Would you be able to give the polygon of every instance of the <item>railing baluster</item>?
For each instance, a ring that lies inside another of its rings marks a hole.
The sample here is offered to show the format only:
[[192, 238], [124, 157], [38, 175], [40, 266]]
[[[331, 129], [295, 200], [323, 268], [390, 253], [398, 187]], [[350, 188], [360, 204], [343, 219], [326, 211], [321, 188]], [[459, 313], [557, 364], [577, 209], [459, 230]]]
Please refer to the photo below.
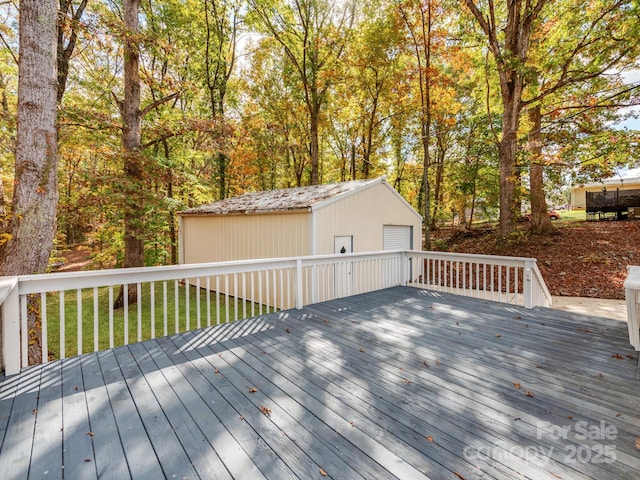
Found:
[[174, 312], [175, 332], [176, 334], [179, 333], [179, 280], [177, 279], [175, 280], [174, 281]]
[[150, 319], [151, 323], [150, 327], [151, 331], [150, 334], [152, 339], [156, 339], [155, 332], [155, 327], [156, 323], [155, 314], [155, 282], [151, 281], [149, 285], [150, 287]]
[[60, 289], [60, 298], [59, 302], [60, 314], [60, 336], [59, 340], [60, 358], [63, 359], [67, 357], [65, 357], [66, 351], [66, 334], [65, 303], [65, 291]]
[[83, 336], [82, 329], [83, 325], [82, 324], [82, 290], [78, 288], [76, 292], [77, 298], [77, 355], [83, 354], [82, 353]]
[[211, 300], [210, 295], [211, 289], [210, 280], [210, 276], [206, 276], [206, 293], [207, 315], [207, 327], [211, 326]]
[[99, 340], [100, 336], [99, 325], [99, 304], [98, 302], [99, 298], [98, 287], [93, 287], [93, 303], [94, 333], [94, 352], [99, 351]]
[[234, 321], [238, 321], [238, 312], [239, 308], [238, 299], [238, 282], [237, 275], [235, 272], [233, 275], [233, 281], [234, 289], [233, 287], [234, 299]]
[[109, 285], [108, 298], [109, 306], [108, 304], [109, 320], [109, 347], [114, 349], [114, 296], [113, 285]]
[[167, 282], [163, 280], [163, 332], [164, 336], [168, 336], [168, 291]]
[[220, 325], [220, 277], [218, 274], [216, 277], [216, 325]]
[[201, 306], [200, 297], [201, 290], [200, 285], [200, 277], [196, 277], [196, 312], [197, 328], [200, 329], [201, 327], [201, 314], [200, 310]]
[[190, 283], [188, 278], [184, 278], [185, 292], [185, 331], [190, 331]]
[[230, 322], [229, 293], [229, 286], [228, 275], [230, 274], [225, 274], [224, 277], [225, 300], [225, 323], [226, 323]]
[[137, 340], [138, 342], [142, 341], [142, 298], [141, 285], [139, 282], [136, 284], [137, 312]]
[[246, 291], [246, 273], [242, 272], [241, 278], [242, 288], [242, 318], [245, 319], [247, 318], [247, 311], [246, 306], [247, 302]]
[[258, 290], [259, 302], [258, 315], [262, 315], [263, 300], [262, 297], [262, 273], [263, 272], [259, 271], [257, 272], [258, 276]]
[[254, 280], [255, 276], [254, 272], [251, 272], [250, 277], [250, 282], [251, 310], [251, 316], [254, 317], [255, 315], [254, 311], [255, 307], [255, 282]]
[[47, 309], [47, 300], [46, 302], [47, 292], [40, 293], [41, 315], [42, 341], [41, 342], [41, 354], [43, 363], [48, 363], [48, 332]]
[[129, 292], [128, 284], [124, 284], [123, 289], [124, 311], [124, 345], [128, 345], [129, 341], [129, 297], [128, 290]]

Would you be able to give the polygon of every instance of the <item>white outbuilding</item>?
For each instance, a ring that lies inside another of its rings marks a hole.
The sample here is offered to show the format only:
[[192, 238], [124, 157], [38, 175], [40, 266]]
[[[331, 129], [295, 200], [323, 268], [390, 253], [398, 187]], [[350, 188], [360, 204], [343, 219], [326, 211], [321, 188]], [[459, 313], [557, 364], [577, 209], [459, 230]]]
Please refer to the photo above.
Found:
[[421, 250], [421, 230], [422, 218], [412, 207], [382, 176], [381, 178], [250, 193], [183, 211], [178, 213], [180, 238], [180, 263], [198, 263], [240, 260], [403, 249]]

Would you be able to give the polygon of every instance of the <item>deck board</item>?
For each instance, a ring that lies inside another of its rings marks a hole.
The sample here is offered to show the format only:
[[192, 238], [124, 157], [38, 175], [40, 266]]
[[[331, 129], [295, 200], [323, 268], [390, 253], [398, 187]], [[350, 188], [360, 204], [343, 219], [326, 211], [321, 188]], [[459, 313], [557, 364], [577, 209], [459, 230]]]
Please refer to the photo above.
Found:
[[[0, 470], [4, 478], [219, 479], [468, 479], [640, 479], [640, 381], [635, 378], [636, 354], [629, 345], [625, 322], [539, 308], [530, 310], [467, 297], [400, 287], [204, 329], [86, 355], [24, 370], [20, 375], [0, 379]], [[608, 427], [609, 438], [595, 438], [601, 426]], [[592, 438], [581, 438], [581, 427], [591, 430]]]

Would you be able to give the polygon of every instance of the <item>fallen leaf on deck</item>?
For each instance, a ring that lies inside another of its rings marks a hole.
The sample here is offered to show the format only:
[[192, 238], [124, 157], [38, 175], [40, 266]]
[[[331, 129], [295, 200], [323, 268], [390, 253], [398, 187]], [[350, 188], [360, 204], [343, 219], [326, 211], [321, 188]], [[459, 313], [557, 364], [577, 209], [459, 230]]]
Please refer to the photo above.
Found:
[[359, 352], [363, 353], [364, 351], [365, 353], [365, 349], [361, 347], [360, 349], [359, 347]]
[[501, 336], [501, 334], [496, 334], [495, 336], [496, 338], [500, 338]]
[[287, 327], [285, 330], [285, 332], [289, 334], [290, 333], [290, 329]]
[[533, 393], [529, 390], [526, 391], [526, 396], [529, 397], [534, 397]]
[[425, 367], [428, 368], [429, 368], [429, 363], [426, 361], [424, 361], [422, 362]]
[[94, 432], [90, 431], [85, 435], [91, 436], [89, 437], [93, 438], [94, 436]]
[[37, 414], [38, 410], [37, 409], [33, 409], [32, 412], [32, 414]]
[[425, 437], [429, 442], [433, 442], [433, 438], [432, 436], [429, 436]]
[[466, 480], [466, 478], [457, 472], [453, 471], [455, 472], [453, 472], [455, 476], [461, 480]]
[[621, 355], [617, 353], [613, 355], [612, 354], [612, 358], [619, 359], [621, 359], [625, 358]]
[[215, 368], [214, 372], [215, 374], [219, 374], [220, 372], [218, 368]]
[[410, 384], [414, 382], [408, 379], [402, 379], [402, 383], [406, 384]]
[[323, 319], [323, 322], [325, 323], [329, 323], [331, 322], [327, 319]]
[[90, 458], [85, 458], [84, 461], [88, 463], [92, 461], [91, 460]]
[[441, 364], [437, 359], [435, 362], [436, 366], [440, 366]]
[[319, 470], [319, 472], [322, 476], [326, 476], [328, 475], [321, 467]]
[[261, 351], [261, 355], [262, 353], [263, 355], [268, 353], [265, 351]]
[[269, 416], [272, 412], [272, 410], [265, 406], [260, 406], [260, 410], [264, 415]]
[[573, 416], [571, 415], [567, 415], [567, 419], [573, 419]]
[[635, 445], [637, 449], [640, 449], [640, 437], [637, 437], [635, 441]]
[[521, 388], [521, 384], [516, 382], [513, 383], [513, 384], [515, 388], [519, 389]]
[[249, 389], [249, 392], [251, 393], [255, 393], [259, 390], [257, 388], [253, 387]]

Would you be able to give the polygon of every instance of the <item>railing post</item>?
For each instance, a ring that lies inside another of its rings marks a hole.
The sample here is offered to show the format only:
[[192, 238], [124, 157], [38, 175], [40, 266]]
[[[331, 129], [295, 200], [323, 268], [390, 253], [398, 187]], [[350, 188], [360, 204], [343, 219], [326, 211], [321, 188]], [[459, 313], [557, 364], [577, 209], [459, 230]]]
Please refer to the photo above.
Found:
[[534, 264], [532, 260], [525, 260], [524, 273], [523, 283], [523, 287], [524, 307], [528, 309], [533, 308], [534, 304], [533, 297], [533, 272]]
[[408, 266], [409, 258], [406, 251], [402, 251], [400, 254], [400, 274], [399, 285], [405, 285], [409, 282], [407, 280], [408, 278], [408, 270], [409, 270]]
[[21, 368], [20, 341], [20, 309], [18, 289], [18, 281], [17, 277], [13, 277], [0, 282], [0, 287], [5, 287], [8, 291], [1, 306], [2, 332], [2, 356], [5, 375], [11, 375], [18, 374]]
[[301, 258], [296, 260], [295, 277], [295, 308], [299, 310], [304, 307], [303, 300], [303, 275], [302, 262]]

